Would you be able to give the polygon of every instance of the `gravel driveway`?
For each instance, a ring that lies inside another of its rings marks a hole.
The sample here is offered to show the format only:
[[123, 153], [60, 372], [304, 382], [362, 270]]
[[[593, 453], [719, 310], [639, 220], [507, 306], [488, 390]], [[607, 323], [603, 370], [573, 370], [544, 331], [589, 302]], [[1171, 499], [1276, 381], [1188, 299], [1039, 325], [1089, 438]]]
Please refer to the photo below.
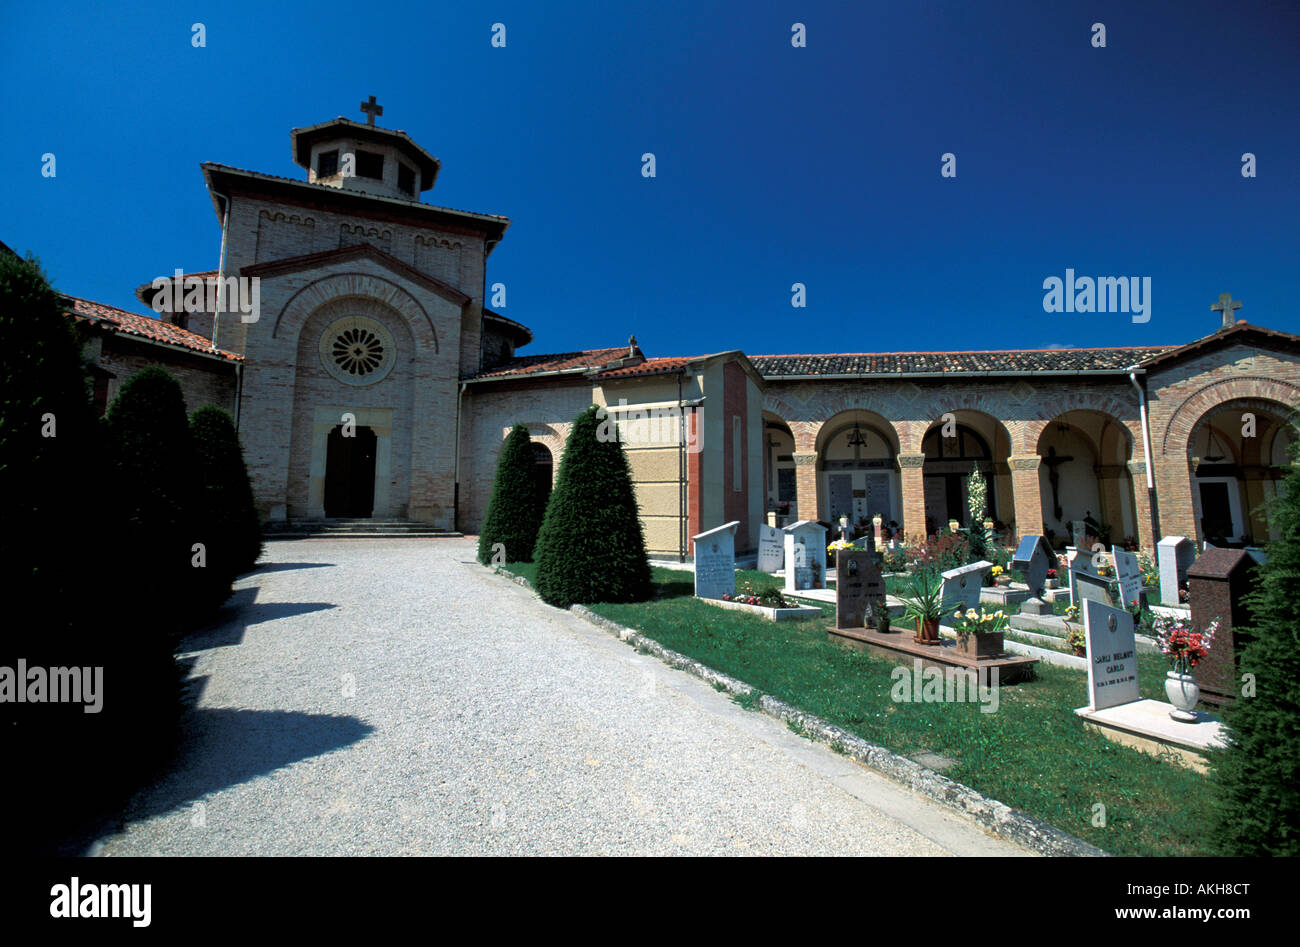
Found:
[[471, 540], [312, 540], [268, 543], [265, 566], [240, 580], [220, 624], [186, 641], [201, 696], [186, 720], [186, 750], [168, 778], [135, 797], [119, 831], [95, 846], [103, 855], [640, 854], [1026, 854], [1022, 850], [760, 715], [743, 710], [711, 687], [627, 646], [474, 563]]

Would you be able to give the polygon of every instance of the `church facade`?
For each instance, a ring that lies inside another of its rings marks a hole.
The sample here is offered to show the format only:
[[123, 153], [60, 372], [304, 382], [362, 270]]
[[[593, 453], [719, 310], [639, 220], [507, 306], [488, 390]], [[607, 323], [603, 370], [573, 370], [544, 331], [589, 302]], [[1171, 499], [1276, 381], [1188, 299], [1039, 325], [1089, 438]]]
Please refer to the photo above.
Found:
[[[501, 443], [512, 424], [528, 425], [541, 472], [554, 476], [572, 419], [592, 403], [606, 407], [628, 450], [649, 549], [663, 555], [690, 555], [690, 535], [738, 519], [737, 550], [754, 549], [763, 522], [883, 518], [905, 536], [925, 535], [954, 519], [966, 525], [965, 477], [978, 466], [990, 482], [990, 516], [1019, 534], [1044, 533], [1064, 544], [1072, 520], [1098, 523], [1110, 541], [1150, 549], [1163, 534], [1249, 546], [1270, 537], [1263, 513], [1297, 436], [1295, 410], [1300, 403], [1300, 337], [1234, 320], [1231, 304], [1215, 330], [1178, 347], [812, 355], [747, 355], [741, 351], [648, 358], [635, 343], [542, 356], [518, 353], [533, 341], [529, 328], [486, 307], [488, 259], [510, 226], [506, 217], [435, 206], [420, 199], [435, 183], [441, 163], [403, 133], [341, 118], [291, 132], [292, 155], [305, 174], [296, 180], [215, 164], [202, 165], [223, 241], [217, 270], [153, 280], [136, 291], [158, 320], [77, 299], [69, 311], [99, 344], [90, 354], [103, 404], [139, 361], [164, 363], [180, 376], [191, 408], [214, 401], [235, 414], [260, 511], [269, 523], [363, 517], [419, 521], [447, 530], [475, 531], [483, 519]], [[218, 288], [218, 305], [169, 306], [196, 283]]]

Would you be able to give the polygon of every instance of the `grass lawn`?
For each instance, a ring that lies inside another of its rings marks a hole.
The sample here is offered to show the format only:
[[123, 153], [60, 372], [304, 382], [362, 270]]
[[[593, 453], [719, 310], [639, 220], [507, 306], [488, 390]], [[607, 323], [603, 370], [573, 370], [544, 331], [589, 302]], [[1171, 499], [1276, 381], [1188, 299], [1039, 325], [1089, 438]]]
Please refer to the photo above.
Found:
[[[854, 651], [828, 640], [826, 629], [834, 610], [824, 606], [822, 619], [775, 623], [745, 613], [722, 609], [694, 600], [691, 573], [654, 567], [655, 599], [646, 603], [592, 605], [593, 610], [778, 698], [908, 757], [927, 750], [957, 761], [944, 775], [1119, 855], [1214, 855], [1186, 813], [1207, 811], [1213, 793], [1207, 778], [1175, 763], [1161, 761], [1086, 731], [1072, 710], [1086, 702], [1086, 673], [1040, 664], [1035, 680], [1000, 688], [997, 712], [981, 713], [979, 703], [896, 703], [891, 698], [893, 661]], [[1142, 696], [1163, 699], [1164, 659], [1157, 655], [1138, 655]], [[780, 583], [765, 572], [741, 571], [736, 582], [751, 581], [757, 590]], [[1094, 804], [1105, 805], [1105, 826], [1093, 826]], [[534, 565], [515, 563], [509, 570], [533, 579]]]

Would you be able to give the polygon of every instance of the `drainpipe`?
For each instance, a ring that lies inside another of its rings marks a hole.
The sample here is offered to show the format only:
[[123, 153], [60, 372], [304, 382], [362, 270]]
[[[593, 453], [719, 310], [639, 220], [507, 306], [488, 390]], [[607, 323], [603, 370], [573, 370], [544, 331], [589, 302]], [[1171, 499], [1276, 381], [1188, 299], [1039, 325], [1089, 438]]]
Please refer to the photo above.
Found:
[[214, 321], [212, 333], [212, 345], [213, 349], [218, 349], [218, 336], [219, 318], [223, 308], [224, 277], [227, 247], [227, 238], [229, 222], [229, 198], [224, 195], [217, 195], [222, 199], [223, 209], [222, 234], [219, 260], [217, 310], [214, 314]]
[[1153, 543], [1160, 540], [1159, 522], [1150, 441], [1149, 420], [1144, 386], [1137, 381], [1137, 366], [1132, 366], [1128, 371], [1128, 377], [1138, 396], [1143, 447], [1146, 475], [1149, 512], [1151, 523]]
[[682, 383], [684, 373], [679, 371], [677, 375], [677, 404], [679, 427], [679, 482], [678, 486], [679, 500], [679, 563], [684, 563], [686, 556], [686, 482], [685, 478], [686, 470], [686, 420], [682, 404]]

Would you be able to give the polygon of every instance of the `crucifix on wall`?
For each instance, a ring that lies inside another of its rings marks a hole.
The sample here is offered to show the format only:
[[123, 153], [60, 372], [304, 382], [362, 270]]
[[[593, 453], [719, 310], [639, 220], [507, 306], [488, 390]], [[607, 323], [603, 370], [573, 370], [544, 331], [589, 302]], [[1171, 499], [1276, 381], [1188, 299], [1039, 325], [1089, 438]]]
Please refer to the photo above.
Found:
[[1063, 512], [1059, 500], [1059, 472], [1057, 468], [1063, 463], [1074, 460], [1073, 455], [1061, 456], [1057, 455], [1054, 447], [1049, 447], [1048, 456], [1042, 459], [1042, 463], [1048, 467], [1048, 478], [1052, 491], [1054, 516], [1057, 521], [1061, 521]]

